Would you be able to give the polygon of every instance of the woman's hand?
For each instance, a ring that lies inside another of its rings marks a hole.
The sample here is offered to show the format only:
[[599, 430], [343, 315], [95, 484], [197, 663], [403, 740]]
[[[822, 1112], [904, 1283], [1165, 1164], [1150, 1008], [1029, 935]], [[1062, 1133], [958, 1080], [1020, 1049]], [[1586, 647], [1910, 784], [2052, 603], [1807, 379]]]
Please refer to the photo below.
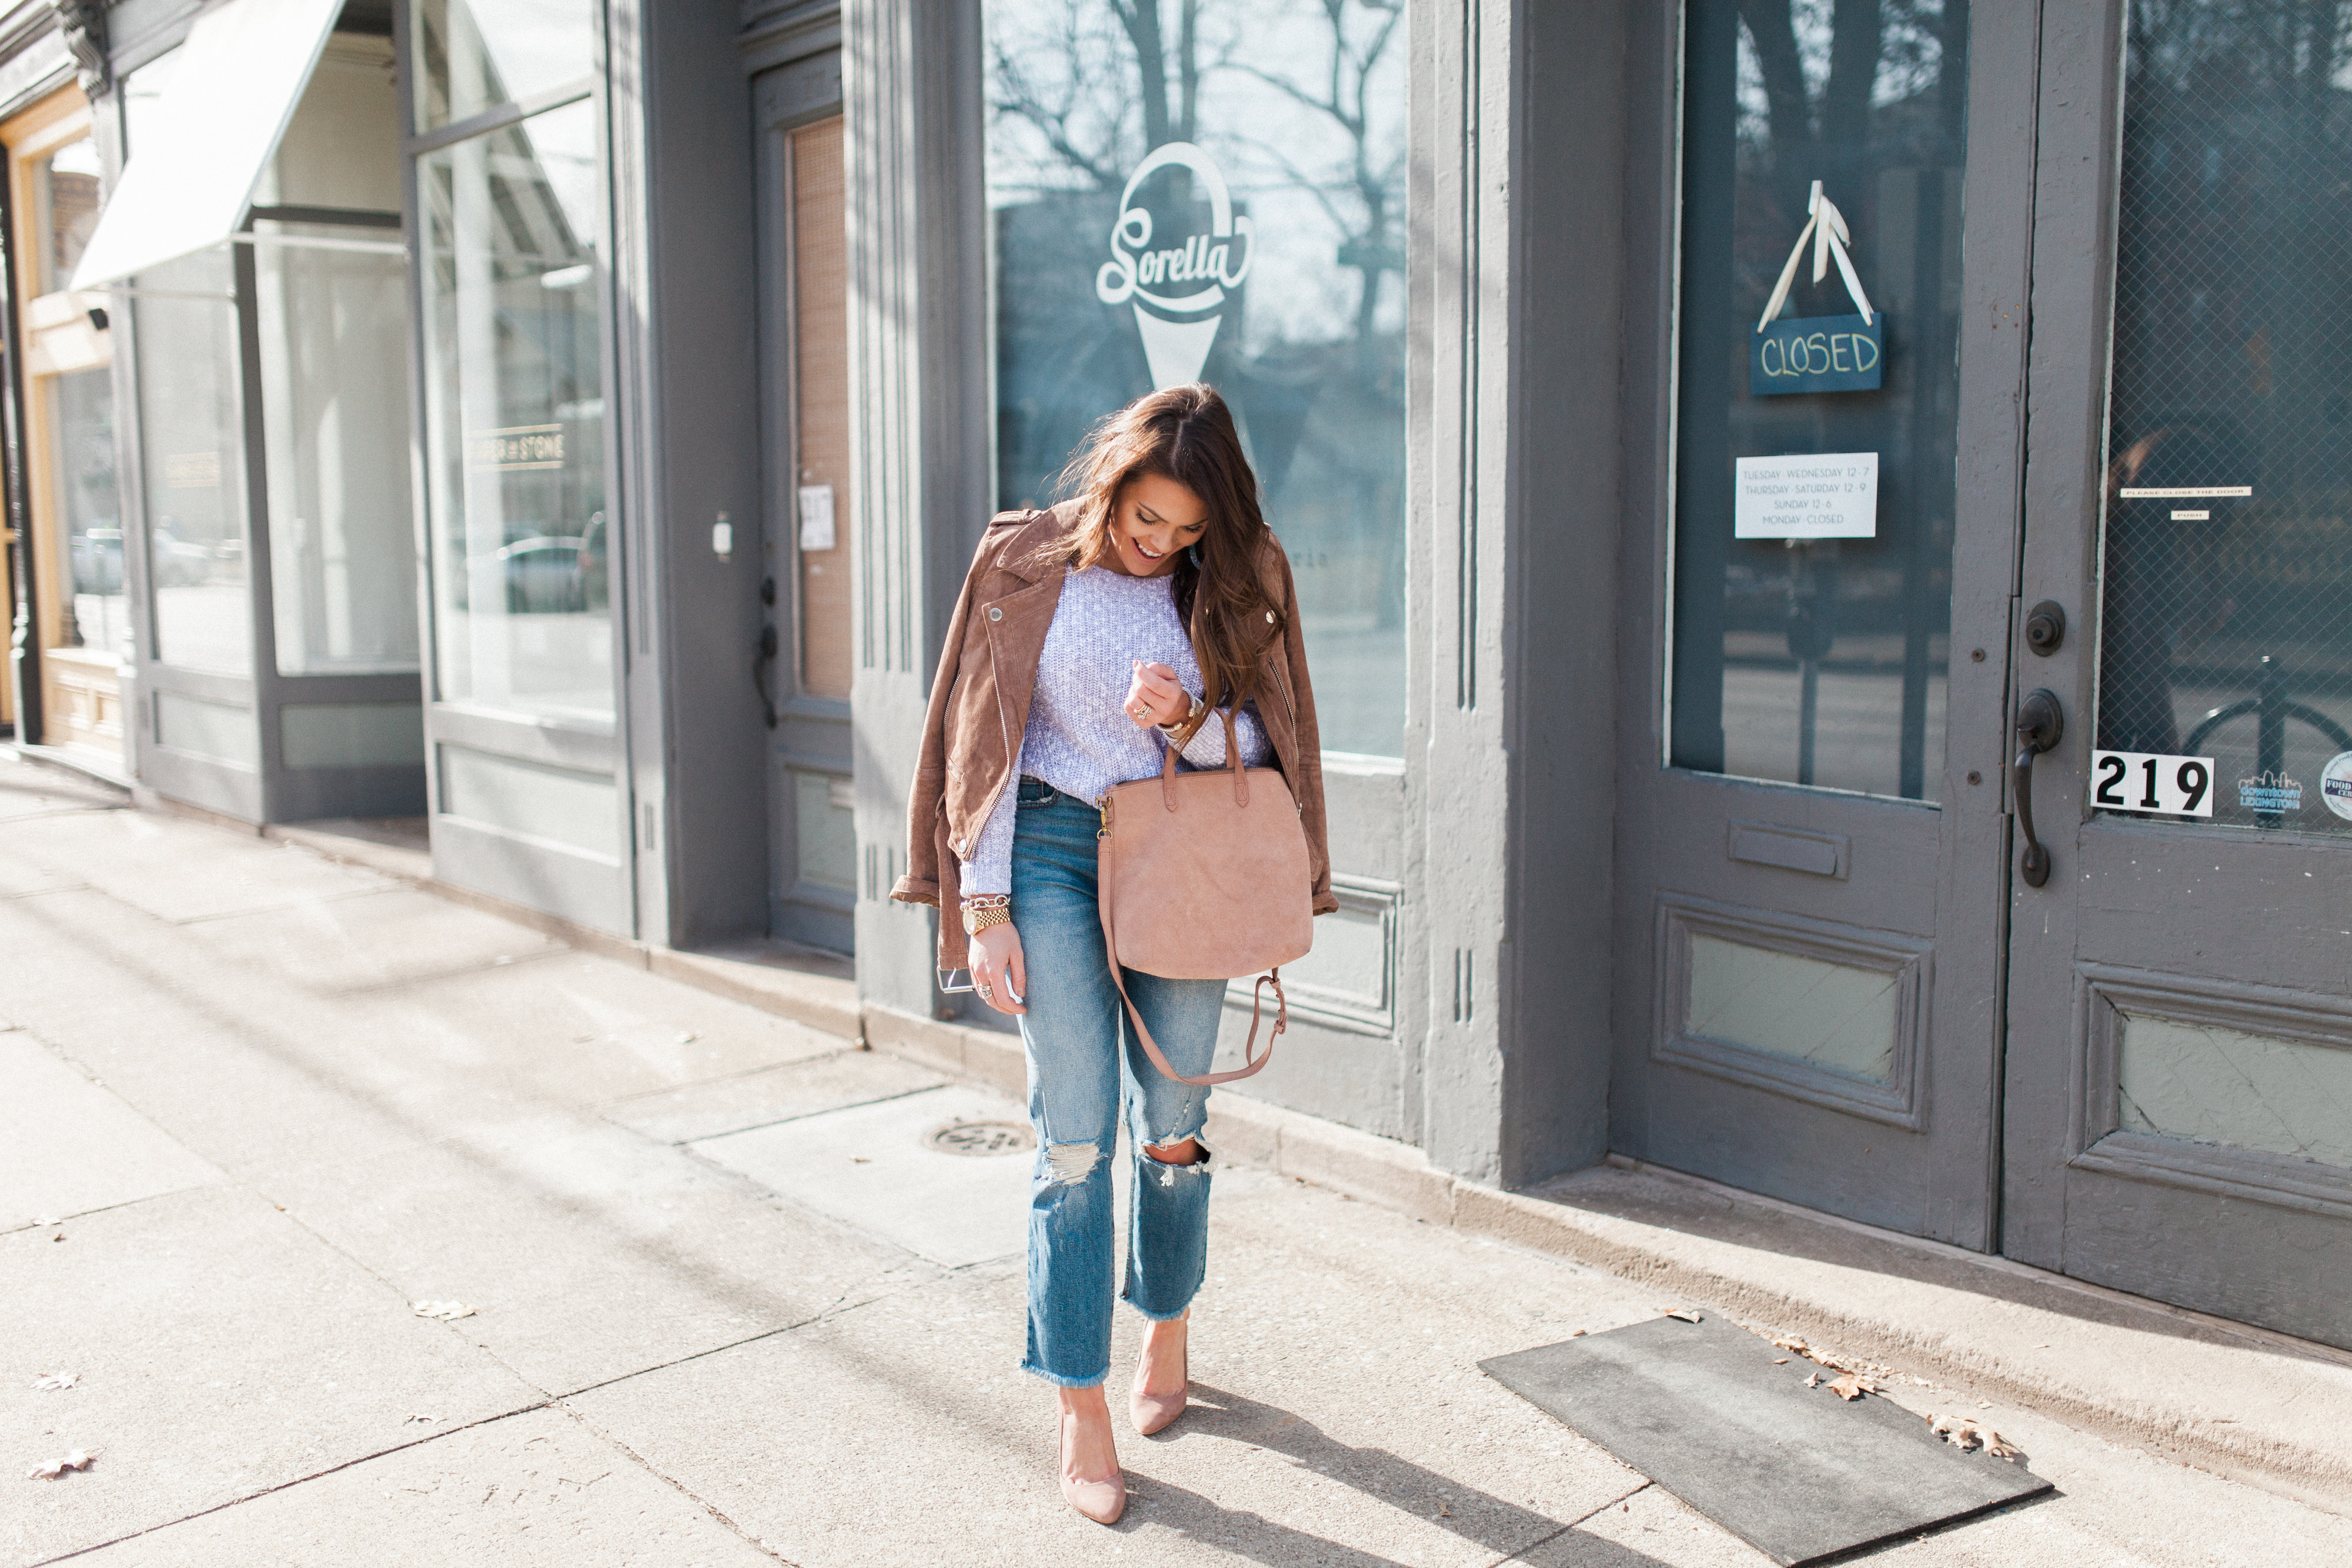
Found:
[[1175, 670], [1164, 664], [1134, 660], [1131, 687], [1123, 706], [1131, 720], [1139, 726], [1176, 724], [1191, 713], [1192, 698], [1180, 683]]
[[969, 938], [970, 965], [976, 992], [986, 1004], [999, 1012], [1017, 1016], [1026, 1012], [1023, 1000], [1026, 990], [1025, 960], [1020, 936], [1012, 922], [1003, 922], [988, 927]]

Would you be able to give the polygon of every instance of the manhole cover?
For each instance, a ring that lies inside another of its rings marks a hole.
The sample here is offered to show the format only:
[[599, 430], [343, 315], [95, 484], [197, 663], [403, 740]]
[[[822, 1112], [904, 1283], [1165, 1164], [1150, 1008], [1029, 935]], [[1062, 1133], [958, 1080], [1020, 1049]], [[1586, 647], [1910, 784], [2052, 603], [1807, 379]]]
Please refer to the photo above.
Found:
[[926, 1145], [940, 1152], [962, 1155], [1010, 1155], [1029, 1151], [1035, 1146], [1032, 1130], [1026, 1124], [1005, 1121], [968, 1121], [949, 1124], [929, 1133], [923, 1140]]

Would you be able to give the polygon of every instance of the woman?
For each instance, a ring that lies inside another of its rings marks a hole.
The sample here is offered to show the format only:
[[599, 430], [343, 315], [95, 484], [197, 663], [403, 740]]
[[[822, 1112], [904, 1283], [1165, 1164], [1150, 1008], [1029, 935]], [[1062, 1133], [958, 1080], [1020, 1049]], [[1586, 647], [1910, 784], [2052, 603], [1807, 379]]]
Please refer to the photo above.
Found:
[[[1004, 512], [991, 521], [954, 612], [932, 692], [910, 810], [909, 867], [892, 897], [940, 906], [940, 968], [968, 968], [982, 1002], [1020, 1020], [1039, 1150], [1029, 1224], [1027, 1370], [1058, 1385], [1061, 1490], [1082, 1515], [1109, 1524], [1124, 1511], [1125, 1490], [1102, 1387], [1108, 1370], [1115, 1236], [1109, 1163], [1123, 1103], [1138, 1156], [1122, 1295], [1148, 1322], [1129, 1411], [1144, 1436], [1170, 1424], [1186, 1408], [1188, 1308], [1203, 1277], [1212, 1154], [1200, 1141], [1207, 1092], [1160, 1075], [1129, 1040], [1122, 1076], [1121, 1011], [1097, 909], [1097, 800], [1114, 785], [1159, 774], [1170, 746], [1188, 768], [1225, 764], [1227, 709], [1246, 766], [1275, 759], [1301, 807], [1317, 915], [1338, 907], [1330, 893], [1317, 727], [1287, 559], [1259, 511], [1256, 484], [1222, 398], [1198, 383], [1152, 392], [1102, 422], [1066, 476], [1075, 497], [1047, 511]], [[1198, 1077], [1211, 1067], [1225, 984], [1129, 972], [1128, 989], [1176, 1071]]]

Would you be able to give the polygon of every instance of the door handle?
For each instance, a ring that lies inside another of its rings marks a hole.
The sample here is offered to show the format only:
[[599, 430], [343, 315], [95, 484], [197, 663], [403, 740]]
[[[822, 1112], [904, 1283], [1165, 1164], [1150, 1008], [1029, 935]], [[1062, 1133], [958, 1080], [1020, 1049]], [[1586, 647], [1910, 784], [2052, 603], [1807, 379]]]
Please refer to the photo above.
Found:
[[2036, 688], [2022, 700], [2017, 712], [2016, 729], [2021, 747], [2012, 766], [2012, 789], [2017, 818], [2026, 843], [2021, 862], [2020, 872], [2028, 886], [2041, 887], [2048, 881], [2052, 863], [2049, 850], [2036, 836], [2032, 806], [2032, 764], [2036, 755], [2053, 749], [2063, 735], [2063, 719], [2060, 700], [2049, 688]]

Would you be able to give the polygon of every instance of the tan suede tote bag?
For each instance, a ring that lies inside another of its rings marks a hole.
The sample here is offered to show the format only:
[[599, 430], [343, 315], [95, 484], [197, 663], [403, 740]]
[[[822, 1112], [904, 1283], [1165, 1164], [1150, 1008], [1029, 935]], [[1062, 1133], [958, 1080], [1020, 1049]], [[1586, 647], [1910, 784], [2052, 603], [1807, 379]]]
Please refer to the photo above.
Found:
[[[1112, 972], [1139, 1039], [1159, 1071], [1179, 1082], [1203, 1087], [1247, 1077], [1263, 1069], [1287, 1020], [1278, 967], [1306, 956], [1313, 941], [1310, 862], [1298, 804], [1277, 768], [1243, 767], [1233, 714], [1223, 709], [1229, 762], [1225, 768], [1179, 773], [1172, 744], [1159, 777], [1115, 786], [1099, 801], [1098, 907]], [[1227, 979], [1259, 972], [1244, 1068], [1192, 1077], [1175, 1072], [1150, 1035], [1125, 987], [1122, 966], [1163, 977]], [[1264, 1054], [1254, 1054], [1265, 988], [1272, 984], [1279, 1009]]]

